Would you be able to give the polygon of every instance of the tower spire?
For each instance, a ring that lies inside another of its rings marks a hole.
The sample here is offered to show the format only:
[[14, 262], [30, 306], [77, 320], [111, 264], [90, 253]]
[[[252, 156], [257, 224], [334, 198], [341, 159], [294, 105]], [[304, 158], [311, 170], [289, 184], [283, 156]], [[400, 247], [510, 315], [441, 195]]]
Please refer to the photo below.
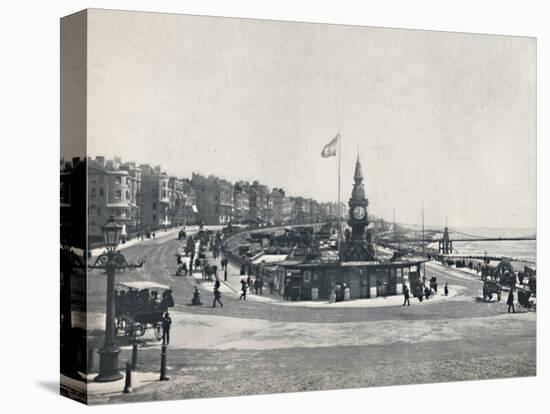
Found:
[[362, 184], [363, 176], [361, 163], [358, 154], [355, 167], [354, 177], [355, 185], [360, 185]]

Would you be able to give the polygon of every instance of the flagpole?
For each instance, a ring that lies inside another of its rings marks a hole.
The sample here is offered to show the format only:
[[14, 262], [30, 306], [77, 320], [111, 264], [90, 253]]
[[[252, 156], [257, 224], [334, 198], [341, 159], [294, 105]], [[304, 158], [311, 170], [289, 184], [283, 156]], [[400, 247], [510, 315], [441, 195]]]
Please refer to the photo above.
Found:
[[341, 182], [340, 178], [341, 160], [341, 137], [338, 131], [338, 196], [337, 198], [338, 202], [337, 206], [338, 220], [338, 262], [341, 263], [341, 216], [340, 187]]

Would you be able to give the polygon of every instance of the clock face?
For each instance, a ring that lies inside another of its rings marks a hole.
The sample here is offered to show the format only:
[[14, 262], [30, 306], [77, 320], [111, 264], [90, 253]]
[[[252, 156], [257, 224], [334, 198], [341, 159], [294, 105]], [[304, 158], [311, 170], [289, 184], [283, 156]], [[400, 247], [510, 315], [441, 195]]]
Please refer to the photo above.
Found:
[[361, 206], [358, 206], [353, 209], [353, 215], [355, 219], [360, 220], [364, 218], [366, 214], [366, 212], [365, 208]]

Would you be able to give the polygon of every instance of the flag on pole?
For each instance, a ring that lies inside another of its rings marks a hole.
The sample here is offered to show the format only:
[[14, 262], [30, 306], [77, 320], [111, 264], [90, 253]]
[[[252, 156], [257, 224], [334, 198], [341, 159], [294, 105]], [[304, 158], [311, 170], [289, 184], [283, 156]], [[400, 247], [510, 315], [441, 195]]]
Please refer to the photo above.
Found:
[[339, 138], [339, 134], [337, 134], [329, 143], [324, 146], [322, 150], [321, 155], [323, 158], [327, 158], [332, 156], [336, 156], [338, 142]]

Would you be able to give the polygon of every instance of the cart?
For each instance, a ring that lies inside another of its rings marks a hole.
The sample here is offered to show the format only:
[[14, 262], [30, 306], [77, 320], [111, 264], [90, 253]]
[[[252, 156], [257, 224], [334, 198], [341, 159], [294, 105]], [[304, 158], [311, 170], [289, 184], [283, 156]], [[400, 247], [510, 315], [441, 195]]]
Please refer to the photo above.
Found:
[[153, 329], [156, 340], [162, 340], [162, 323], [164, 314], [169, 308], [174, 306], [171, 290], [169, 286], [152, 282], [132, 282], [118, 283], [115, 300], [115, 324], [117, 331], [123, 333], [126, 337], [134, 338], [143, 336], [148, 329]]

